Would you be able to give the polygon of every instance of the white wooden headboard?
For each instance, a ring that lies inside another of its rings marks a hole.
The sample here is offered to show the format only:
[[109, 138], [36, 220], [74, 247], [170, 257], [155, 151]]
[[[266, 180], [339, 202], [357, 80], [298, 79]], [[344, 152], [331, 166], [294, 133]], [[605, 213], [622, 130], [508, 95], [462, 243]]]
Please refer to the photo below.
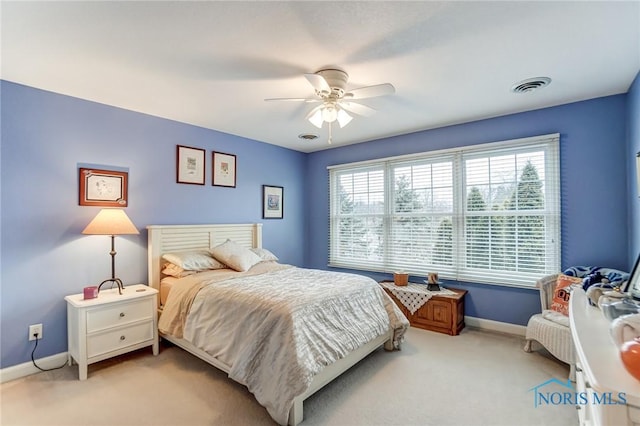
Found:
[[161, 271], [163, 263], [161, 258], [164, 253], [213, 248], [229, 239], [247, 248], [262, 248], [262, 223], [253, 224], [216, 224], [194, 225], [153, 225], [147, 226], [148, 234], [148, 272], [149, 286], [160, 290]]

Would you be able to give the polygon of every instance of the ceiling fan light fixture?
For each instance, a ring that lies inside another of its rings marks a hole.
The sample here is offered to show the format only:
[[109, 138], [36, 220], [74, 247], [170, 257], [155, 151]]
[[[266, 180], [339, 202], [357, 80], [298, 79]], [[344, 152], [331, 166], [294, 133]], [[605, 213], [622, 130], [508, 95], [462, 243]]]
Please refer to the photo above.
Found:
[[323, 114], [322, 109], [317, 109], [314, 114], [311, 115], [308, 119], [313, 125], [319, 128], [322, 128], [323, 120]]
[[337, 119], [339, 124], [341, 128], [345, 127], [354, 118], [347, 113], [347, 112], [342, 109], [340, 109], [337, 114]]
[[365, 86], [346, 91], [346, 87], [349, 76], [345, 71], [334, 68], [326, 68], [313, 73], [305, 73], [304, 76], [313, 88], [315, 93], [315, 97], [305, 98], [268, 98], [264, 101], [287, 101], [311, 103], [320, 103], [308, 112], [305, 118], [317, 128], [322, 129], [324, 122], [328, 122], [329, 144], [332, 140], [332, 123], [337, 121], [341, 129], [352, 121], [354, 115], [368, 117], [375, 113], [375, 109], [351, 100], [357, 100], [395, 94], [395, 89], [392, 84], [387, 83]]
[[308, 119], [315, 127], [322, 128], [323, 122], [332, 123], [337, 120], [341, 128], [347, 125], [353, 118], [353, 117], [344, 110], [332, 104], [325, 105], [315, 111]]
[[334, 105], [325, 105], [322, 109], [322, 117], [323, 121], [330, 122], [328, 123], [334, 122], [337, 118], [338, 115], [337, 110]]

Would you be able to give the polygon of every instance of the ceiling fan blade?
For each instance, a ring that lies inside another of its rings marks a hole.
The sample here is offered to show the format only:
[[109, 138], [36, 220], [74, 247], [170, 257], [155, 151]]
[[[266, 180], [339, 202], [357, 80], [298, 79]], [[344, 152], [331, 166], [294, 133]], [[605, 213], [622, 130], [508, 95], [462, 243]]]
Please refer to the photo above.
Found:
[[351, 90], [350, 92], [345, 94], [343, 98], [352, 99], [359, 99], [375, 97], [393, 94], [395, 93], [395, 89], [393, 85], [389, 83], [367, 86]]
[[372, 108], [358, 103], [342, 101], [338, 104], [345, 110], [354, 113], [358, 115], [367, 117], [372, 115], [377, 111]]
[[263, 99], [268, 102], [273, 101], [281, 101], [300, 102], [307, 102], [305, 103], [320, 102], [321, 100], [322, 99], [306, 98], [266, 98], [268, 99]]
[[317, 93], [324, 93], [328, 94], [332, 92], [331, 88], [325, 79], [325, 78], [318, 74], [306, 73], [304, 75], [313, 87]]

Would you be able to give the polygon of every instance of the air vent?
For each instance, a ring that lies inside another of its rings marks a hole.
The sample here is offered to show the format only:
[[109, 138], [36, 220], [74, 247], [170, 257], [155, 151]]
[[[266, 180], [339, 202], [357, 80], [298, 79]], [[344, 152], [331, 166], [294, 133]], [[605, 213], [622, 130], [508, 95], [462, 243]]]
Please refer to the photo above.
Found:
[[546, 86], [551, 83], [551, 79], [547, 77], [535, 77], [537, 78], [532, 78], [521, 81], [513, 85], [511, 89], [513, 93], [529, 93]]
[[298, 138], [305, 140], [309, 140], [308, 141], [317, 139], [318, 137], [317, 135], [313, 134], [302, 134], [298, 135]]

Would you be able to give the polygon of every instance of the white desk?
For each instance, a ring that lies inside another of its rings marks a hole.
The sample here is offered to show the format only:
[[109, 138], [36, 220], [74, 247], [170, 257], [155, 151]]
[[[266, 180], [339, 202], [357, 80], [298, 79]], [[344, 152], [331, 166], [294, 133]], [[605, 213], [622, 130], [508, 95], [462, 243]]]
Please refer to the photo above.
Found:
[[[605, 319], [600, 309], [589, 305], [585, 292], [581, 289], [574, 289], [570, 301], [570, 323], [572, 336], [577, 353], [576, 368], [576, 389], [578, 393], [585, 392], [589, 404], [577, 406], [581, 425], [598, 425], [602, 426], [619, 425], [640, 425], [640, 382], [628, 373], [620, 359], [619, 350], [614, 344], [609, 332], [609, 321]], [[593, 403], [593, 393], [597, 395], [610, 394], [612, 399], [620, 404], [611, 404]], [[626, 404], [618, 396], [623, 393]]]

